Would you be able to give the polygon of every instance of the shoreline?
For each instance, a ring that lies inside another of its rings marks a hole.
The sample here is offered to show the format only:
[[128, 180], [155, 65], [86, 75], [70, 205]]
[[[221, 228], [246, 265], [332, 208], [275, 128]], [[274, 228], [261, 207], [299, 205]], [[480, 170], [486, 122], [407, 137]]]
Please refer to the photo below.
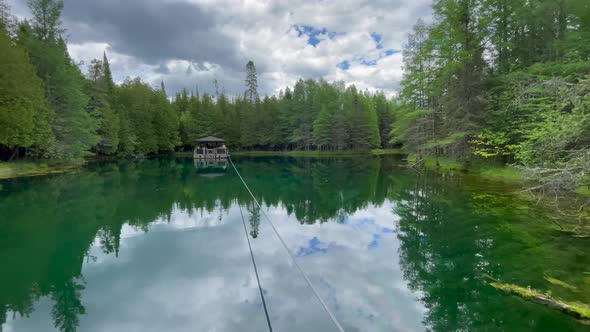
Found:
[[[433, 157], [425, 158], [422, 166], [429, 171], [440, 172], [459, 172], [478, 177], [486, 180], [495, 181], [516, 185], [524, 188], [527, 181], [523, 171], [512, 165], [487, 164], [480, 162], [473, 163], [466, 170], [460, 162], [449, 159], [441, 158], [437, 167]], [[102, 158], [91, 158], [83, 160], [61, 161], [33, 161], [23, 160], [7, 162], [0, 162], [0, 180], [12, 179], [21, 177], [38, 176], [63, 173], [81, 168], [91, 162], [103, 160], [114, 160], [129, 159], [116, 156], [109, 156]], [[381, 156], [388, 155], [407, 156], [407, 165], [409, 166], [416, 162], [416, 157], [401, 149], [374, 149], [372, 150], [348, 150], [344, 151], [296, 150], [267, 151], [263, 150], [245, 150], [232, 152], [231, 155], [249, 157], [336, 157]], [[161, 156], [187, 158], [192, 158], [192, 151], [174, 152], [167, 154], [161, 154], [144, 157], [149, 158]], [[590, 197], [590, 189], [582, 186], [576, 190], [575, 194], [584, 197]]]
[[387, 155], [407, 155], [407, 153], [400, 149], [375, 149], [371, 150], [351, 150], [333, 151], [311, 150], [284, 150], [276, 151], [254, 150], [244, 150], [231, 152], [231, 155], [240, 156], [250, 156], [252, 157], [267, 156], [271, 157], [276, 156], [299, 157], [318, 157], [341, 156], [359, 156], [368, 155], [372, 156]]
[[[234, 156], [255, 157], [337, 157], [360, 156], [370, 156], [393, 155], [407, 155], [407, 153], [400, 149], [374, 149], [372, 150], [354, 150], [332, 151], [310, 150], [279, 150], [275, 151], [269, 150], [246, 150], [230, 151], [230, 155]], [[180, 152], [174, 152], [173, 155], [177, 157], [182, 157], [189, 158], [193, 155], [191, 151], [184, 151]]]
[[30, 177], [64, 173], [78, 169], [86, 165], [88, 161], [84, 160], [78, 160], [74, 161], [46, 161], [42, 162], [38, 161], [24, 161], [4, 162], [0, 162], [0, 180], [5, 180], [23, 177]]

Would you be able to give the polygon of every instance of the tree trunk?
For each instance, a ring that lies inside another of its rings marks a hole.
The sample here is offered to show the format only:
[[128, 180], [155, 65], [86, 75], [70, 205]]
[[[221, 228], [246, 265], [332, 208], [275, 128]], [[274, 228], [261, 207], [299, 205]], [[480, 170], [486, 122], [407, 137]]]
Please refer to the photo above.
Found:
[[8, 160], [8, 161], [12, 161], [17, 155], [19, 151], [18, 147], [17, 149], [16, 147], [13, 153], [9, 159]]

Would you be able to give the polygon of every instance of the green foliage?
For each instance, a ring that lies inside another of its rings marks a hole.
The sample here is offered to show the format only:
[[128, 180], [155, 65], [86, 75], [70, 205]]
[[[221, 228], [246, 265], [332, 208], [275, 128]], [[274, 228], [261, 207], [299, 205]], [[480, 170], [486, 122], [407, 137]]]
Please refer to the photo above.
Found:
[[374, 97], [375, 109], [377, 114], [379, 135], [380, 141], [379, 145], [383, 147], [387, 147], [389, 145], [390, 135], [392, 129], [392, 125], [394, 121], [393, 108], [391, 104], [387, 99], [384, 94], [380, 93]]
[[47, 43], [54, 43], [60, 40], [61, 36], [64, 31], [61, 27], [61, 13], [63, 10], [64, 5], [62, 0], [26, 0], [33, 16], [32, 23], [32, 29], [36, 37], [40, 40]]
[[316, 146], [320, 149], [330, 145], [332, 136], [331, 133], [331, 123], [333, 115], [328, 110], [327, 106], [322, 105], [319, 113], [317, 118], [314, 122], [313, 133], [313, 141]]
[[[52, 123], [52, 129], [56, 138], [55, 142], [45, 150], [44, 156], [61, 159], [80, 158], [89, 154], [88, 150], [98, 142], [100, 137], [96, 134], [97, 123], [86, 110], [88, 98], [84, 91], [85, 81], [78, 68], [69, 57], [65, 43], [62, 39], [55, 40], [51, 39], [41, 40], [41, 32], [31, 29], [27, 24], [23, 24], [19, 30], [18, 43], [28, 51], [32, 62], [36, 66], [37, 74], [45, 84], [45, 96], [48, 104], [55, 114], [55, 119]], [[49, 23], [37, 22], [36, 26], [42, 26]]]
[[117, 90], [116, 104], [120, 115], [121, 124], [119, 149], [120, 153], [128, 155], [133, 154], [145, 154], [169, 151], [173, 151], [176, 146], [181, 144], [179, 133], [179, 118], [162, 90], [155, 90], [147, 84], [138, 79], [125, 81]]
[[578, 157], [586, 153], [590, 148], [590, 81], [587, 79], [577, 84], [568, 84], [558, 79], [538, 84], [538, 94], [547, 98], [542, 99], [549, 105], [541, 105], [541, 121], [536, 124], [534, 129], [526, 134], [517, 153], [517, 159], [521, 161], [526, 165], [541, 165], [550, 167], [563, 166]]
[[431, 110], [418, 109], [409, 111], [408, 105], [397, 106], [394, 112], [395, 120], [390, 135], [392, 144], [401, 143], [409, 143], [410, 139], [416, 135], [420, 128], [419, 129], [418, 123], [428, 115], [430, 115], [434, 112]]
[[29, 59], [24, 50], [13, 43], [0, 27], [0, 144], [12, 149], [19, 147], [27, 148], [35, 145], [39, 147], [47, 147], [53, 139], [50, 124], [53, 115], [45, 102], [43, 82], [36, 75], [35, 67], [29, 63]]
[[90, 97], [87, 107], [87, 112], [95, 119], [98, 124], [98, 133], [102, 139], [95, 148], [97, 153], [106, 154], [113, 154], [117, 149], [119, 142], [120, 120], [118, 115], [112, 108], [112, 104], [114, 96], [114, 84], [111, 77], [109, 64], [105, 54], [103, 61], [93, 60], [89, 68], [87, 89], [87, 93]]
[[405, 69], [399, 103], [394, 107], [395, 122], [391, 131], [391, 143], [401, 143], [410, 152], [420, 157], [431, 156], [436, 160], [442, 157], [460, 159], [467, 165], [479, 159], [492, 159], [506, 163], [518, 163], [532, 168], [541, 167], [565, 170], [578, 179], [577, 183], [587, 183], [590, 166], [589, 84], [590, 70], [589, 54], [590, 30], [589, 2], [582, 0], [555, 1], [547, 0], [532, 1], [480, 0], [437, 0], [432, 4], [435, 18], [430, 26], [418, 20], [403, 52]]
[[474, 136], [470, 143], [474, 145], [473, 154], [486, 158], [502, 156], [512, 155], [517, 147], [517, 145], [510, 144], [510, 138], [503, 132], [492, 132], [486, 129], [482, 132]]
[[457, 132], [459, 133], [454, 133], [451, 135], [442, 139], [436, 140], [431, 142], [431, 143], [427, 146], [432, 148], [435, 147], [444, 147], [453, 144], [467, 136], [467, 133], [463, 132]]

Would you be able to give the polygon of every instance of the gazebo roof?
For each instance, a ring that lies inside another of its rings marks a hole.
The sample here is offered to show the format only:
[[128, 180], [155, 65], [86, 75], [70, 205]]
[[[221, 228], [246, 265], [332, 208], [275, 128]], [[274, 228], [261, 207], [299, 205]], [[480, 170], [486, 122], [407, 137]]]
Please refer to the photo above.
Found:
[[221, 143], [226, 141], [224, 139], [210, 136], [202, 138], [196, 140], [196, 142], [201, 143]]

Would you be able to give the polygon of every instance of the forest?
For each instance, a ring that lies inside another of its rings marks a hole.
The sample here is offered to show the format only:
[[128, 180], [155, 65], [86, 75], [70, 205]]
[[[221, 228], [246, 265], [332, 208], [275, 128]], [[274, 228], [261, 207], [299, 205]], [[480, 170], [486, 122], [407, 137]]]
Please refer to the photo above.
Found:
[[3, 51], [1, 63], [7, 70], [2, 71], [2, 88], [0, 118], [0, 155], [2, 159], [37, 158], [70, 159], [98, 155], [128, 156], [152, 154], [191, 148], [195, 139], [208, 135], [225, 137], [231, 147], [249, 149], [368, 149], [388, 144], [392, 113], [391, 104], [384, 95], [358, 91], [354, 86], [346, 87], [344, 83], [330, 84], [322, 80], [299, 80], [292, 89], [288, 87], [278, 96], [259, 97], [256, 67], [251, 61], [246, 65], [247, 73], [244, 96], [228, 97], [222, 92], [211, 95], [185, 89], [173, 98], [168, 97], [164, 82], [155, 88], [138, 78], [128, 79], [120, 85], [114, 83], [107, 55], [91, 62], [85, 72], [69, 57], [60, 22], [63, 5], [61, 1], [33, 0], [28, 3], [33, 16], [30, 21], [17, 22], [4, 6], [0, 43]]
[[419, 20], [413, 28], [403, 50], [404, 74], [399, 95], [389, 99], [381, 92], [360, 91], [353, 85], [316, 79], [301, 79], [275, 96], [259, 96], [256, 68], [252, 61], [247, 63], [243, 96], [228, 96], [216, 86], [214, 95], [186, 89], [172, 97], [167, 94], [164, 81], [156, 88], [139, 78], [129, 78], [120, 84], [114, 82], [107, 54], [82, 68], [69, 57], [60, 18], [64, 4], [58, 0], [28, 0], [32, 18], [19, 21], [11, 15], [8, 6], [0, 0], [0, 93], [0, 160], [33, 159], [78, 159], [93, 156], [139, 156], [191, 149], [196, 138], [209, 135], [225, 137], [232, 149], [265, 150], [367, 150], [376, 148], [401, 147], [419, 161], [450, 159], [460, 161], [467, 169], [471, 163], [491, 160], [501, 164], [516, 164], [529, 168], [549, 190], [576, 188], [589, 183], [590, 153], [590, 5], [587, 0], [434, 0], [431, 22]]
[[540, 184], [538, 188], [544, 191], [553, 192], [589, 184], [590, 154], [590, 2], [583, 0], [487, 0], [437, 0], [433, 4], [434, 18], [432, 23], [417, 21], [404, 50], [404, 76], [399, 101], [396, 105], [391, 139], [402, 144], [420, 158], [432, 157], [438, 166], [442, 157], [461, 161], [467, 166], [475, 160], [491, 160], [524, 166]]

